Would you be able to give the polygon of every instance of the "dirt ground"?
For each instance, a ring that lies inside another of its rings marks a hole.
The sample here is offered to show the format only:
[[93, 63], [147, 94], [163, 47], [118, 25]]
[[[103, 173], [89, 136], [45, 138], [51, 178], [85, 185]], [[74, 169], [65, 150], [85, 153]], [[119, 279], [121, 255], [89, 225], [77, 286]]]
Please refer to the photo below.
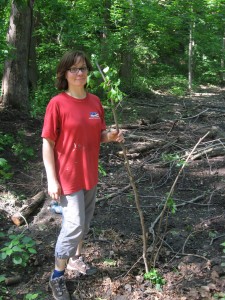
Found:
[[[198, 92], [190, 96], [177, 98], [160, 92], [148, 95], [133, 95], [118, 109], [126, 139], [127, 156], [136, 183], [147, 234], [147, 259], [166, 283], [158, 288], [150, 281], [144, 279], [145, 267], [142, 256], [143, 248], [142, 231], [133, 193], [121, 153], [120, 144], [106, 144], [101, 146], [100, 164], [105, 173], [100, 173], [97, 204], [91, 228], [84, 244], [85, 261], [97, 268], [97, 274], [86, 276], [66, 272], [68, 287], [72, 299], [83, 300], [87, 299], [104, 300], [130, 300], [143, 299], [154, 300], [225, 299], [225, 260], [222, 244], [225, 240], [225, 166], [224, 157], [225, 151], [224, 142], [225, 90], [217, 87], [202, 87]], [[4, 157], [12, 167], [13, 178], [0, 182], [0, 230], [8, 235], [22, 233], [35, 239], [37, 254], [32, 254], [26, 267], [16, 266], [10, 259], [1, 261], [0, 274], [8, 278], [20, 275], [19, 281], [12, 285], [6, 285], [4, 281], [0, 282], [0, 299], [52, 299], [51, 292], [48, 287], [48, 280], [54, 264], [54, 247], [61, 223], [61, 214], [56, 214], [49, 209], [51, 201], [47, 195], [42, 203], [26, 221], [22, 226], [15, 226], [11, 220], [11, 216], [29, 203], [29, 199], [41, 191], [46, 191], [46, 179], [41, 156], [41, 135], [42, 119], [31, 119], [14, 112], [0, 113], [0, 135], [9, 134], [16, 138], [19, 131], [23, 131], [26, 145], [34, 149], [34, 156], [28, 160], [15, 156], [10, 149], [0, 150], [0, 157]], [[175, 213], [170, 209], [159, 219], [169, 192]], [[0, 241], [1, 248], [8, 239], [4, 236]], [[189, 155], [182, 172], [179, 171]]]

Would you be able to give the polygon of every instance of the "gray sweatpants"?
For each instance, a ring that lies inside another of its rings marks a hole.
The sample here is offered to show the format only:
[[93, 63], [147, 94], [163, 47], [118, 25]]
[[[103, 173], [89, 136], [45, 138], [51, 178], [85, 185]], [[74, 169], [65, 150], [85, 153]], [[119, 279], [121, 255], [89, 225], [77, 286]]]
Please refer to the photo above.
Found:
[[60, 204], [62, 207], [62, 215], [63, 215], [61, 231], [58, 237], [55, 249], [55, 256], [60, 259], [68, 259], [76, 254], [77, 247], [81, 240], [83, 240], [89, 229], [91, 220], [94, 212], [96, 199], [96, 191], [97, 189], [96, 186], [90, 190], [81, 190], [75, 193], [69, 195], [65, 195], [60, 197]]

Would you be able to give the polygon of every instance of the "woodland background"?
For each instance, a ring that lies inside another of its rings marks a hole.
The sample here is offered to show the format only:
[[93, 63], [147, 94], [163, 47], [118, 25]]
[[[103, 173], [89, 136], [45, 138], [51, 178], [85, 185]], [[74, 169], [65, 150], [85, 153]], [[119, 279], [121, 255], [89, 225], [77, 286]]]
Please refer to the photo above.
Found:
[[[91, 57], [97, 58], [100, 66], [109, 66], [117, 71], [117, 75], [121, 80], [121, 89], [129, 94], [136, 92], [147, 92], [152, 89], [166, 90], [175, 95], [182, 95], [186, 92], [201, 84], [220, 84], [224, 82], [225, 24], [225, 9], [223, 0], [150, 0], [146, 1], [132, 0], [112, 1], [108, 0], [84, 1], [63, 0], [53, 1], [17, 0], [11, 1], [1, 0], [0, 7], [1, 20], [0, 25], [0, 74], [2, 78], [2, 90], [1, 105], [17, 108], [37, 114], [42, 113], [51, 96], [55, 94], [54, 82], [56, 66], [59, 59], [66, 50], [73, 49], [82, 49]], [[91, 89], [97, 89], [98, 85], [92, 84]]]
[[[63, 53], [71, 49], [84, 50], [92, 61], [94, 69], [88, 80], [88, 90], [100, 96], [105, 109], [107, 125], [114, 123], [110, 98], [116, 99], [115, 110], [126, 136], [127, 157], [140, 193], [142, 214], [145, 218], [148, 239], [146, 247], [147, 257], [154, 268], [147, 272], [142, 260], [143, 236], [133, 194], [124, 167], [124, 163], [117, 145], [102, 145], [99, 168], [100, 177], [97, 209], [91, 232], [86, 242], [87, 259], [98, 267], [98, 275], [93, 278], [77, 278], [67, 273], [70, 292], [74, 299], [115, 300], [141, 299], [154, 300], [225, 299], [225, 270], [222, 253], [222, 246], [225, 220], [224, 187], [224, 141], [225, 27], [225, 4], [223, 0], [123, 0], [119, 1], [63, 0], [0, 0], [0, 76], [1, 80], [0, 115], [0, 300], [25, 299], [51, 299], [51, 294], [46, 290], [54, 258], [53, 251], [61, 216], [55, 214], [49, 215], [50, 201], [46, 193], [46, 180], [41, 157], [41, 142], [40, 135], [45, 109], [49, 99], [58, 92], [54, 86], [56, 67]], [[23, 213], [41, 192], [39, 205], [20, 227], [13, 225], [11, 218], [15, 213]], [[112, 88], [109, 93], [98, 71], [97, 64], [103, 69], [109, 69], [106, 78]], [[193, 152], [186, 165], [185, 160], [199, 140], [198, 149]], [[177, 178], [175, 194], [168, 194]], [[156, 226], [165, 207], [165, 215]], [[158, 240], [158, 245], [154, 240], [154, 233]], [[208, 131], [207, 138], [200, 140]], [[185, 170], [179, 174], [182, 165]]]

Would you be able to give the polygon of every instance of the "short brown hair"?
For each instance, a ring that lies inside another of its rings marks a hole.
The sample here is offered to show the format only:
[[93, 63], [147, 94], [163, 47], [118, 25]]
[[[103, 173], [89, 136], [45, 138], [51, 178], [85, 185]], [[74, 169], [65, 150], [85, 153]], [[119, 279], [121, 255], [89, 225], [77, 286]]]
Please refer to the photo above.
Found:
[[61, 59], [58, 65], [57, 69], [56, 86], [58, 90], [67, 90], [68, 88], [68, 83], [66, 78], [65, 75], [69, 68], [74, 64], [75, 64], [81, 60], [81, 59], [84, 60], [89, 71], [93, 70], [92, 69], [92, 66], [90, 61], [87, 57], [85, 53], [82, 51], [71, 50], [71, 51], [66, 52]]

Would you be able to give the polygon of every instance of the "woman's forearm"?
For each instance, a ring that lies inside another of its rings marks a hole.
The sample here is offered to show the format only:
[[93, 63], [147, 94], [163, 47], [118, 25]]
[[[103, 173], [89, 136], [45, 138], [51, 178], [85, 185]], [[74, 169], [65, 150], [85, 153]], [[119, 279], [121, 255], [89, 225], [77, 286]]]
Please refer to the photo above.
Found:
[[104, 143], [110, 142], [109, 137], [110, 132], [109, 132], [105, 130], [101, 132], [101, 142]]
[[43, 155], [43, 160], [45, 168], [48, 181], [57, 179], [56, 174], [55, 167], [54, 150], [54, 142], [44, 138], [43, 141], [42, 153]]
[[47, 178], [48, 184], [48, 193], [51, 197], [51, 198], [55, 200], [60, 201], [61, 189], [61, 187], [59, 183], [57, 178], [55, 166], [54, 151], [54, 142], [48, 139], [43, 139], [43, 160], [46, 171]]

